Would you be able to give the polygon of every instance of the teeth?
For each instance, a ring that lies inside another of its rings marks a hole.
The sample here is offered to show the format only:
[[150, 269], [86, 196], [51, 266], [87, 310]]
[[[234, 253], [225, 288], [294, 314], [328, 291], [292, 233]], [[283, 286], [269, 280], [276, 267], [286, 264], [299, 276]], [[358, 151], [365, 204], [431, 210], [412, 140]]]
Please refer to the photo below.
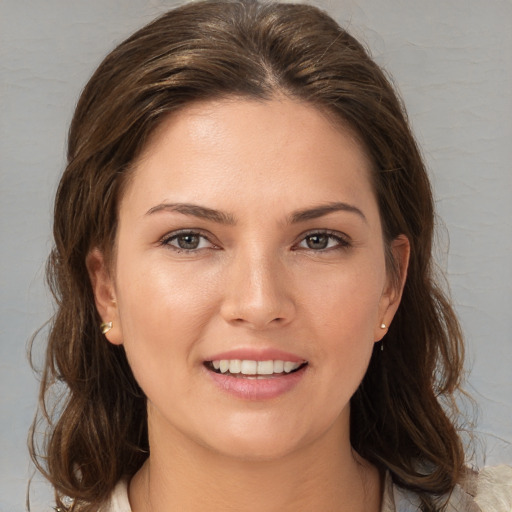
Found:
[[260, 375], [270, 375], [274, 373], [273, 365], [273, 361], [271, 360], [269, 361], [258, 361], [257, 368], [257, 374]]
[[221, 373], [225, 373], [249, 375], [268, 375], [285, 373], [289, 373], [300, 367], [304, 363], [279, 360], [256, 361], [254, 360], [215, 360], [211, 362], [215, 370], [220, 370]]
[[273, 371], [276, 373], [282, 373], [284, 370], [284, 361], [279, 360], [275, 360], [273, 366]]
[[245, 375], [253, 375], [257, 374], [257, 361], [249, 360], [242, 360], [241, 363], [241, 373]]
[[284, 372], [287, 373], [288, 373], [297, 368], [298, 368], [299, 364], [298, 366], [297, 363], [294, 363], [286, 361], [285, 363], [284, 361]]
[[232, 373], [240, 373], [241, 371], [241, 361], [239, 360], [230, 360], [229, 365], [229, 372]]

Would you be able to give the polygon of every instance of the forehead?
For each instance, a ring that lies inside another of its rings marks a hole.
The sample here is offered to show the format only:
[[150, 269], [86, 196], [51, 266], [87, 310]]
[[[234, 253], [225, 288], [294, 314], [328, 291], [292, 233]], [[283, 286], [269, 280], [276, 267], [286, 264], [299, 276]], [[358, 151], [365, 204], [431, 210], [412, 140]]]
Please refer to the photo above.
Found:
[[[219, 136], [221, 130], [226, 131], [230, 128], [237, 132], [242, 128], [252, 128], [262, 136], [266, 133], [275, 133], [278, 129], [283, 135], [286, 130], [297, 135], [306, 135], [312, 144], [319, 146], [328, 145], [332, 138], [341, 135], [352, 143], [355, 151], [359, 151], [370, 168], [371, 159], [363, 142], [356, 131], [335, 111], [292, 97], [279, 94], [267, 99], [230, 95], [210, 100], [198, 100], [187, 104], [165, 116], [147, 140], [138, 161], [148, 157], [154, 150], [159, 141], [183, 130], [187, 131], [198, 141], [212, 142], [212, 137]], [[255, 119], [259, 124], [253, 125]]]
[[278, 197], [284, 193], [297, 195], [297, 201], [315, 200], [315, 194], [322, 196], [319, 200], [339, 200], [336, 194], [357, 195], [371, 189], [371, 164], [362, 145], [352, 131], [327, 113], [307, 103], [283, 97], [264, 101], [236, 98], [194, 103], [167, 117], [155, 131], [134, 166], [134, 173], [122, 202], [130, 197], [130, 202], [144, 195], [152, 201], [168, 199], [165, 195], [178, 195], [179, 200], [195, 201], [207, 199], [217, 203], [231, 195], [258, 195], [262, 198]]

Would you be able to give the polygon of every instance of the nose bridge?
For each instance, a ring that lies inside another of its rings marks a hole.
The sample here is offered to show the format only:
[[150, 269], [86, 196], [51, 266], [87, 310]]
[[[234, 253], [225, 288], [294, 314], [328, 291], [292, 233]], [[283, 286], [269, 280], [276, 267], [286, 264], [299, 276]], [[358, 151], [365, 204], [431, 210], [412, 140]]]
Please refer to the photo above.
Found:
[[259, 328], [267, 326], [272, 323], [283, 324], [290, 320], [293, 315], [294, 308], [289, 285], [286, 278], [286, 272], [284, 263], [278, 254], [267, 248], [261, 243], [253, 243], [237, 250], [231, 264], [223, 309], [227, 320], [242, 323]]

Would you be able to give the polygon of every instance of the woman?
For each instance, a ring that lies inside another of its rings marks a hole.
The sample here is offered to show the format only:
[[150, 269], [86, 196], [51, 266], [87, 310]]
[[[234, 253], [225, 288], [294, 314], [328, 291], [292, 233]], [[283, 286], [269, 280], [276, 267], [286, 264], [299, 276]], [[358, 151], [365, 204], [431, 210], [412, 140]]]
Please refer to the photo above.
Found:
[[451, 306], [433, 279], [431, 256], [433, 206], [429, 180], [400, 102], [384, 75], [359, 44], [325, 14], [310, 6], [215, 1], [190, 4], [170, 12], [133, 35], [106, 57], [82, 93], [70, 129], [67, 165], [56, 196], [54, 229], [55, 243], [47, 273], [59, 306], [50, 335], [41, 393], [44, 408], [52, 385], [63, 380], [67, 390], [48, 431], [44, 464], [34, 460], [55, 487], [57, 508], [78, 511], [264, 510], [337, 511], [478, 510], [486, 495], [468, 470], [453, 413], [453, 394], [459, 389], [462, 364], [462, 335]]

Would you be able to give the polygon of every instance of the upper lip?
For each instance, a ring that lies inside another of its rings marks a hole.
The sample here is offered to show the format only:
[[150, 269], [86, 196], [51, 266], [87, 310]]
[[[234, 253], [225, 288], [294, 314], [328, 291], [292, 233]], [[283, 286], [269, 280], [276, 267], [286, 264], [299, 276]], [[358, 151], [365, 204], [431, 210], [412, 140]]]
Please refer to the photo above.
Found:
[[206, 359], [206, 361], [227, 360], [251, 360], [260, 361], [278, 360], [302, 363], [306, 361], [306, 359], [297, 355], [277, 349], [271, 348], [236, 348], [228, 351], [217, 353]]

